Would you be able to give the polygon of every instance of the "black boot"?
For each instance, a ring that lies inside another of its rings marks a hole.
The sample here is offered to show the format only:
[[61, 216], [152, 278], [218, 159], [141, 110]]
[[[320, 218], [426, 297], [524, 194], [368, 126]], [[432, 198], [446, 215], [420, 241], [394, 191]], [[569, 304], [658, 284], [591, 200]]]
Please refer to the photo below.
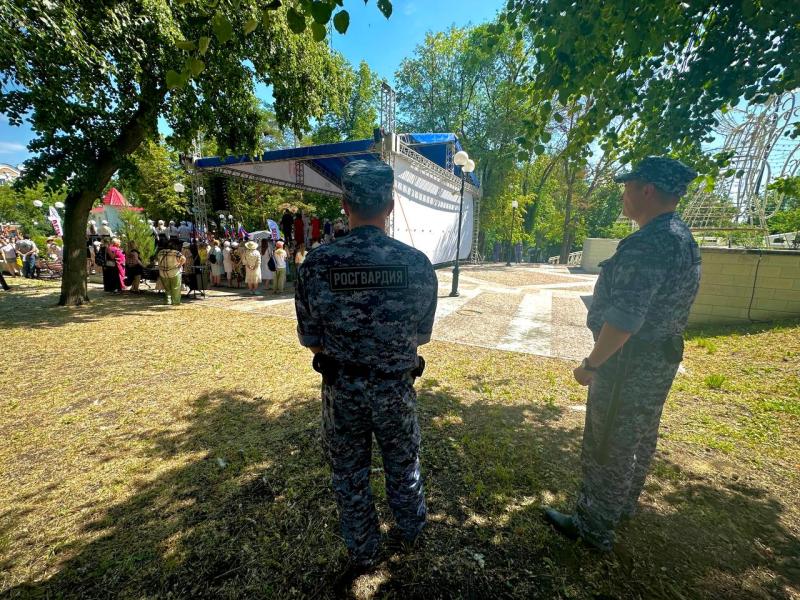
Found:
[[544, 513], [545, 519], [560, 533], [570, 539], [577, 540], [580, 536], [577, 528], [573, 520], [571, 515], [562, 513], [550, 507], [546, 507]]

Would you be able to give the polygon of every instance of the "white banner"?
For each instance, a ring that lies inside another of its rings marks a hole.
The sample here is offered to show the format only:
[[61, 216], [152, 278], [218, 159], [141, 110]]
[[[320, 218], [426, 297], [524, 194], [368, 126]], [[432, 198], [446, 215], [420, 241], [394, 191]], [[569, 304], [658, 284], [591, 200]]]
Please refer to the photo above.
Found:
[[[460, 191], [454, 184], [442, 182], [401, 155], [395, 154], [394, 172], [395, 180], [394, 194], [395, 204], [391, 236], [424, 252], [434, 265], [454, 261], [456, 253], [459, 211]], [[473, 199], [470, 191], [464, 191], [459, 257], [463, 260], [469, 257], [473, 232]]]
[[63, 235], [63, 231], [60, 217], [55, 207], [50, 206], [49, 211], [49, 219], [54, 229], [57, 236], [62, 237]]

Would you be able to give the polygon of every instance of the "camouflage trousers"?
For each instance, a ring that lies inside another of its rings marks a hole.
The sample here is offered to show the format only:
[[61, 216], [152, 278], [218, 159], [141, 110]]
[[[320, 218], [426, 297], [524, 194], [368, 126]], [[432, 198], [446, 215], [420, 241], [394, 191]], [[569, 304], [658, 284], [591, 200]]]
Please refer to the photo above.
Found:
[[607, 425], [608, 408], [612, 398], [615, 377], [619, 360], [619, 353], [604, 364], [595, 376], [589, 388], [581, 456], [582, 468], [582, 481], [573, 518], [582, 538], [601, 548], [611, 549], [615, 539], [614, 530], [621, 518], [633, 516], [657, 445], [658, 432], [663, 406], [677, 371], [678, 363], [667, 363], [660, 352], [648, 351], [632, 355], [628, 360], [627, 374], [622, 385], [618, 412], [610, 432], [607, 458], [602, 465], [597, 461], [597, 453]]
[[372, 381], [364, 378], [340, 376], [334, 385], [322, 385], [323, 412], [322, 417], [323, 443], [332, 467], [332, 482], [340, 514], [341, 532], [352, 558], [359, 561], [368, 561], [377, 554], [380, 538], [380, 532], [370, 484], [373, 433], [382, 453], [388, 502], [400, 533], [409, 540], [415, 539], [425, 525], [427, 512], [420, 469], [419, 452], [421, 436], [416, 413], [416, 396], [412, 379]]

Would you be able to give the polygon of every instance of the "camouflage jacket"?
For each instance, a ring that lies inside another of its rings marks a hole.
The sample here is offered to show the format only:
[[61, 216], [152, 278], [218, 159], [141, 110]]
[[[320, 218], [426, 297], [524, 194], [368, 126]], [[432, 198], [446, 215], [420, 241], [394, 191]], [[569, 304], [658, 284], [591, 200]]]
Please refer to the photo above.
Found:
[[295, 293], [298, 338], [303, 346], [322, 346], [325, 353], [342, 362], [359, 364], [385, 371], [402, 371], [416, 366], [417, 346], [430, 341], [437, 301], [438, 282], [430, 260], [422, 252], [389, 237], [377, 227], [363, 226], [352, 230], [349, 236], [311, 250], [299, 270]]
[[593, 301], [588, 313], [587, 324], [597, 338], [604, 322], [631, 333], [637, 339], [644, 341], [660, 340], [683, 332], [686, 326], [690, 309], [697, 293], [700, 277], [700, 256], [698, 247], [685, 223], [674, 212], [661, 215], [620, 242], [614, 255], [600, 264], [602, 271], [595, 286]]

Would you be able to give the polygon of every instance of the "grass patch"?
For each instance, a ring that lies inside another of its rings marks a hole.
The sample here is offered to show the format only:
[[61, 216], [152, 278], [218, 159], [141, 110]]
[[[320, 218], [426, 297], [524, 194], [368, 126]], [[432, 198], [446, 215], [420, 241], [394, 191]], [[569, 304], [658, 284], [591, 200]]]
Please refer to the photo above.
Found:
[[[0, 593], [3, 597], [168, 598], [332, 597], [332, 584], [345, 561], [328, 469], [319, 441], [319, 378], [310, 367], [310, 354], [297, 346], [293, 321], [192, 303], [170, 310], [153, 297], [105, 297], [94, 291], [92, 305], [76, 309], [55, 308], [56, 288], [32, 283], [0, 298], [0, 325], [19, 365], [36, 365], [32, 372], [8, 373], [0, 403]], [[619, 529], [623, 545], [617, 554], [601, 556], [554, 534], [540, 517], [543, 504], [571, 509], [579, 481], [584, 390], [571, 380], [571, 362], [442, 343], [423, 348], [429, 367], [417, 387], [430, 524], [425, 545], [409, 554], [388, 551], [376, 575], [359, 580], [351, 593], [364, 598], [508, 597], [513, 598], [729, 598], [790, 597], [798, 594], [796, 571], [800, 450], [797, 377], [800, 359], [786, 352], [800, 332], [798, 324], [785, 324], [773, 331], [762, 327], [703, 333], [718, 349], [690, 343], [684, 363], [690, 376], [680, 376], [665, 408], [659, 451], [635, 522]], [[373, 485], [384, 529], [391, 524], [382, 481], [382, 463], [374, 456]], [[725, 377], [726, 394], [709, 394], [706, 379], [711, 373]]]
[[706, 376], [704, 380], [705, 385], [710, 389], [717, 390], [722, 389], [723, 385], [727, 379], [725, 375], [719, 374], [711, 374]]
[[703, 348], [710, 354], [714, 354], [717, 350], [717, 346], [715, 342], [707, 338], [700, 337], [694, 339], [694, 341], [698, 347]]

